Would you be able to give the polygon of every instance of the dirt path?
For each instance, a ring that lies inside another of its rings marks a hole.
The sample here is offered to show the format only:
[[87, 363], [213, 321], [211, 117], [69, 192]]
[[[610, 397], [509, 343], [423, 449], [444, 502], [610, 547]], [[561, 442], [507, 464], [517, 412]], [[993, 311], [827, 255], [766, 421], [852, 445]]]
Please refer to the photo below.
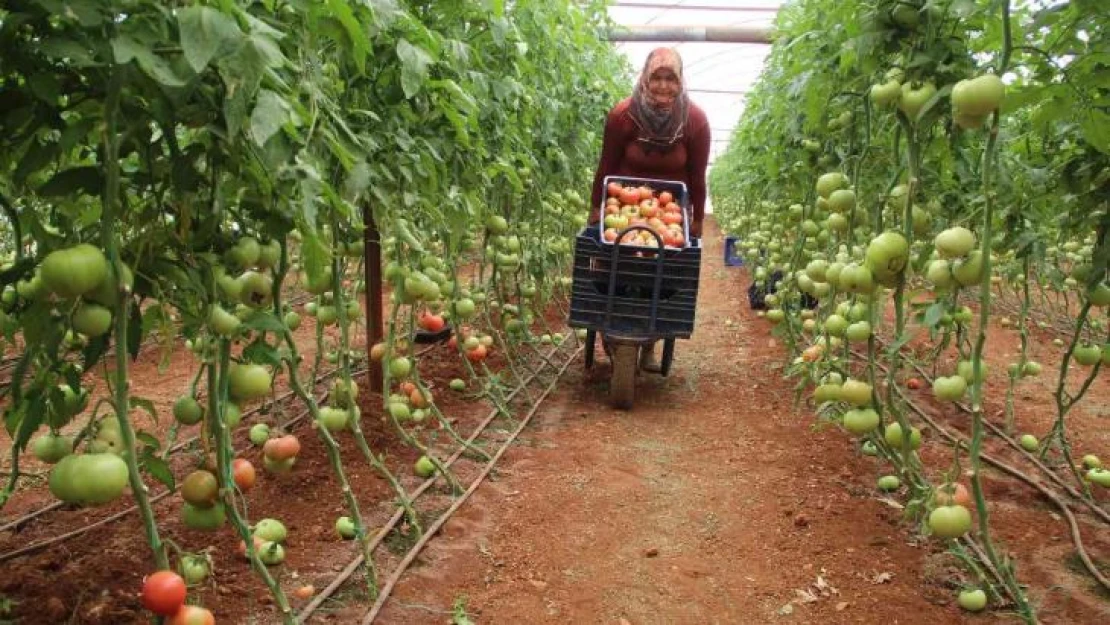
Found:
[[723, 267], [721, 244], [715, 230], [707, 237], [695, 338], [677, 345], [675, 369], [667, 380], [653, 376], [640, 380], [635, 410], [621, 413], [606, 406], [607, 362], [600, 354], [601, 369], [588, 375], [575, 365], [529, 432], [524, 446], [506, 455], [499, 480], [480, 489], [401, 583], [380, 623], [445, 623], [458, 601], [477, 623], [880, 623], [952, 623], [964, 618], [947, 590], [923, 582], [930, 549], [913, 547], [896, 511], [860, 486], [874, 474], [843, 435], [833, 430], [813, 433], [811, 415], [793, 412], [791, 392], [778, 371], [784, 353], [757, 324], [764, 324], [748, 308], [739, 269]]

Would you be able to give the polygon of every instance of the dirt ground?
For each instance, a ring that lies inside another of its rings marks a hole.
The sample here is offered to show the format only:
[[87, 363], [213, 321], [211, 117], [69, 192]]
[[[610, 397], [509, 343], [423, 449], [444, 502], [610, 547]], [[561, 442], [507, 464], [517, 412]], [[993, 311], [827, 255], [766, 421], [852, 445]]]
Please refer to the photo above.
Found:
[[[614, 625], [808, 623], [1016, 623], [1005, 610], [970, 616], [955, 606], [955, 594], [966, 575], [938, 541], [922, 538], [902, 518], [905, 491], [883, 496], [873, 485], [886, 469], [839, 429], [817, 424], [812, 409], [794, 404], [793, 383], [781, 377], [787, 351], [747, 304], [748, 269], [723, 266], [720, 232], [708, 224], [695, 335], [677, 345], [675, 365], [669, 378], [647, 375], [639, 380], [635, 409], [626, 413], [607, 407], [608, 362], [599, 347], [593, 371], [576, 361], [496, 470], [445, 526], [401, 580], [377, 622], [391, 624], [465, 624], [462, 614], [476, 624], [601, 623]], [[13, 602], [16, 623], [145, 623], [136, 592], [150, 565], [142, 527], [135, 514], [51, 549], [0, 563], [0, 600]], [[1003, 552], [1011, 556], [1044, 624], [1110, 623], [1110, 599], [1077, 562], [1065, 521], [1047, 500], [1019, 481], [988, 469], [984, 472], [992, 526]], [[286, 563], [272, 570], [287, 593], [309, 583], [322, 590], [351, 559], [352, 545], [334, 536], [334, 519], [347, 512], [323, 446], [306, 422], [293, 429], [304, 445], [295, 470], [285, 477], [262, 473], [249, 496], [251, 518], [279, 517], [289, 529]], [[185, 550], [212, 554], [213, 578], [189, 596], [214, 611], [218, 623], [277, 623], [267, 591], [234, 551], [238, 540], [227, 527], [213, 534], [186, 529], [180, 521], [180, 501], [172, 496], [154, 506], [163, 535]], [[1038, 335], [1032, 350], [1047, 374], [1022, 383], [1018, 394], [1017, 431], [1046, 433], [1055, 412], [1051, 396], [1059, 354], [1048, 334]], [[1068, 418], [1075, 451], [1110, 458], [1110, 378], [1104, 376]], [[465, 375], [456, 357], [441, 345], [420, 362], [421, 377], [436, 391], [436, 403], [464, 433], [490, 408], [446, 391], [447, 380]], [[62, 508], [0, 535], [0, 553], [72, 530], [132, 504], [128, 499], [102, 509]], [[339, 439], [350, 482], [371, 527], [378, 527], [393, 511], [388, 483], [363, 462], [349, 435]], [[367, 393], [361, 402], [368, 441], [410, 490], [419, 482], [410, 473], [417, 454], [381, 422], [381, 397]], [[175, 353], [167, 372], [144, 359], [132, 369], [134, 387], [168, 408], [196, 365], [189, 356]], [[991, 327], [988, 415], [1000, 423], [1006, 362], [1013, 357], [1016, 331]], [[311, 618], [313, 623], [358, 623], [367, 608], [355, 578]], [[1089, 554], [1110, 574], [1110, 529], [1073, 503]], [[11, 501], [0, 517], [3, 522], [51, 501], [42, 484], [31, 484]], [[931, 474], [947, 467], [953, 452], [926, 427], [921, 455]], [[403, 553], [404, 539], [388, 539], [377, 563], [383, 579]], [[1032, 473], [1010, 449], [992, 442], [989, 451]], [[944, 427], [966, 432], [967, 418], [947, 408]], [[196, 454], [184, 454], [173, 462], [179, 478], [196, 466]], [[442, 510], [451, 501], [439, 488], [423, 511]], [[925, 389], [913, 397], [938, 411]], [[460, 480], [477, 474], [474, 464], [460, 468]], [[274, 421], [274, 414], [261, 414], [243, 422]], [[298, 333], [311, 345], [311, 322]], [[261, 465], [256, 448], [241, 455]]]
[[[831, 427], [815, 432], [812, 411], [794, 409], [792, 390], [780, 376], [785, 350], [770, 337], [768, 324], [747, 307], [747, 269], [723, 266], [721, 238], [712, 229], [706, 239], [695, 335], [679, 343], [671, 377], [642, 377], [634, 410], [625, 413], [607, 407], [607, 362], [599, 350], [599, 368], [589, 374], [573, 366], [558, 394], [549, 399], [525, 445], [505, 455], [499, 481], [483, 487], [454, 518], [396, 590], [380, 623], [450, 623], [454, 609], [463, 608], [476, 623], [609, 623], [623, 625], [690, 623], [975, 623], [1017, 621], [1005, 612], [970, 617], [954, 604], [958, 570], [936, 542], [918, 538], [872, 485], [882, 471], [877, 461], [859, 455], [850, 439]], [[1009, 489], [1013, 500], [991, 507], [1005, 547], [1018, 550], [1018, 577], [1030, 583], [1044, 623], [1095, 623], [1110, 620], [1110, 601], [1091, 592], [1089, 581], [1065, 565], [1072, 551], [1063, 522], [1031, 507], [1035, 499], [1030, 490], [989, 472], [991, 492]], [[1084, 526], [1088, 549], [1110, 559], [1110, 531], [1094, 523]], [[937, 458], [952, 452], [936, 443]], [[1105, 450], [1104, 427], [1095, 430]], [[1046, 391], [1022, 393], [1023, 401]]]

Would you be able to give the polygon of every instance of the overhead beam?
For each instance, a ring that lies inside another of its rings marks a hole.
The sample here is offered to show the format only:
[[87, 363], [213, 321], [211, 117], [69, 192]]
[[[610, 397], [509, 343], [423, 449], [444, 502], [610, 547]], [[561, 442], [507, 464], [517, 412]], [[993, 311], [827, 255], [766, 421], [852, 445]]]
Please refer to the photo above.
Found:
[[697, 88], [686, 88], [688, 92], [700, 93], [715, 94], [738, 95], [743, 95], [748, 93], [748, 90], [737, 90], [719, 89]]
[[642, 2], [633, 2], [617, 1], [610, 5], [611, 7], [628, 8], [638, 8], [662, 10], [676, 9], [685, 10], [708, 11], [745, 12], [760, 12], [777, 13], [780, 7], [770, 7], [740, 6], [736, 7], [713, 5], [665, 4], [657, 4]]
[[640, 41], [638, 42], [713, 42], [771, 44], [771, 30], [770, 26], [750, 25], [712, 26], [662, 26], [647, 25], [643, 26], [616, 26], [606, 33], [608, 41], [621, 42]]

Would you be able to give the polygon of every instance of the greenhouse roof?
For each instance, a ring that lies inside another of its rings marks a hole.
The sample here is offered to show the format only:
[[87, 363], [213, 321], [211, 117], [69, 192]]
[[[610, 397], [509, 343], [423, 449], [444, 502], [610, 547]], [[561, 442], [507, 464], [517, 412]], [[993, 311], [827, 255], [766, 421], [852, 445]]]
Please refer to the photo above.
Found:
[[[710, 163], [727, 148], [728, 139], [743, 110], [745, 93], [758, 78], [770, 45], [708, 42], [616, 42], [618, 49], [625, 53], [630, 63], [638, 72], [650, 50], [661, 45], [674, 45], [682, 55], [686, 73], [686, 81], [692, 100], [706, 110], [713, 134]], [[783, 1], [776, 0], [615, 0], [609, 9], [610, 18], [619, 26], [703, 26], [770, 25]]]

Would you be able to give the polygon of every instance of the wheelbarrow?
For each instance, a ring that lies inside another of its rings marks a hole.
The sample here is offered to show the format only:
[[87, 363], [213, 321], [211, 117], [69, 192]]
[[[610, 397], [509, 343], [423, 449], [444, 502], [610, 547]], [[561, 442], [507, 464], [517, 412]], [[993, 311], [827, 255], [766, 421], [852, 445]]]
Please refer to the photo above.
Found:
[[[645, 370], [640, 366], [643, 349], [651, 349], [656, 341], [664, 342], [659, 370], [651, 372], [667, 376], [672, 366], [676, 338], [690, 338], [693, 331], [702, 251], [700, 239], [688, 236], [689, 199], [686, 186], [683, 182], [610, 176], [602, 182], [606, 187], [612, 180], [622, 184], [646, 185], [656, 190], [671, 192], [683, 210], [686, 246], [682, 248], [666, 248], [661, 237], [651, 227], [636, 225], [622, 229], [611, 242], [603, 238], [601, 225], [585, 227], [576, 237], [569, 326], [586, 329], [586, 368], [593, 367], [596, 343], [599, 336], [612, 365], [610, 401], [616, 408], [629, 409], [634, 404], [636, 375]], [[655, 240], [655, 247], [622, 243], [626, 234], [646, 230]]]

